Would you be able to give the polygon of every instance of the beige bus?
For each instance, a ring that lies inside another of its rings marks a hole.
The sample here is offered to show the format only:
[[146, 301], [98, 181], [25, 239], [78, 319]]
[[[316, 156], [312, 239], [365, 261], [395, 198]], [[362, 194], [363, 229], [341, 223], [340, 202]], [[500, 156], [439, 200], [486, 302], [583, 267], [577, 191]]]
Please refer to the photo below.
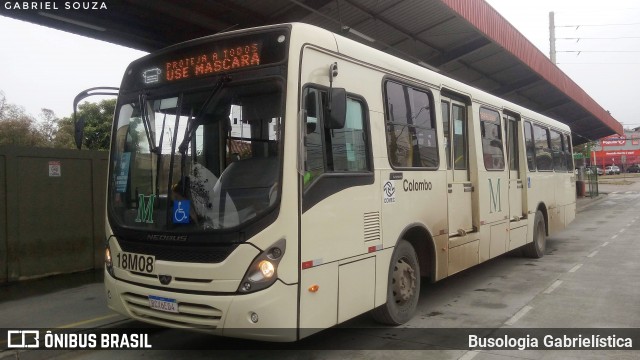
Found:
[[322, 29], [304, 24], [285, 24], [223, 33], [172, 46], [132, 62], [123, 78], [114, 119], [109, 173], [105, 283], [109, 307], [134, 319], [163, 326], [195, 329], [221, 335], [275, 341], [294, 341], [369, 311], [381, 322], [397, 325], [412, 319], [423, 282], [434, 282], [515, 249], [533, 258], [544, 256], [546, 237], [565, 228], [575, 217], [575, 187], [569, 126], [419, 66]]

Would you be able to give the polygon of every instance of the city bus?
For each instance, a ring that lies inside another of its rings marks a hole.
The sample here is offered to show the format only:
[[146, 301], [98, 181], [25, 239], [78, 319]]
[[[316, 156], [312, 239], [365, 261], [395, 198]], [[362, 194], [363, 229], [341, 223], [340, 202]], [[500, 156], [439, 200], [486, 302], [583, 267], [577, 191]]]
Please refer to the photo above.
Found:
[[438, 281], [506, 253], [515, 251], [537, 259], [545, 254], [546, 237], [565, 228], [575, 217], [576, 193], [569, 126], [422, 67], [318, 27], [295, 23], [226, 32], [171, 46], [132, 62], [125, 72], [119, 92], [113, 127], [108, 180], [105, 264], [105, 290], [110, 308], [131, 318], [160, 326], [192, 329], [224, 336], [274, 341], [295, 341], [369, 311], [381, 323], [397, 325], [410, 321], [418, 303], [422, 283]]

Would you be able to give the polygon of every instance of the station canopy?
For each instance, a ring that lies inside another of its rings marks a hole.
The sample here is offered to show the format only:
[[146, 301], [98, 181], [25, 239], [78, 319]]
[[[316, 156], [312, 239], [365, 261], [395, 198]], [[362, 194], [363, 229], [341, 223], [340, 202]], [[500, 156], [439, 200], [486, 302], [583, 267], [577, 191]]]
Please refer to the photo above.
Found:
[[41, 9], [29, 10], [3, 10], [2, 15], [146, 51], [154, 51], [172, 44], [224, 31], [285, 22], [303, 22], [319, 26], [431, 69], [558, 120], [570, 126], [574, 134], [574, 145], [623, 132], [622, 125], [615, 119], [497, 12], [483, 0], [241, 0], [207, 1], [159, 0], [152, 1], [108, 0], [103, 2], [108, 10], [64, 10], [64, 1], [54, 10]]

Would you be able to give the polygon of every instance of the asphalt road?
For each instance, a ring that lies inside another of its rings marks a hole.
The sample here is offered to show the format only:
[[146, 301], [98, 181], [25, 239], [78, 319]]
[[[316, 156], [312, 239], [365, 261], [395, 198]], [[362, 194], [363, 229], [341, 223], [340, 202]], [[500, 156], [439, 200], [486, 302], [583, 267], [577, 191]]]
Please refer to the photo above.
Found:
[[[399, 359], [524, 359], [638, 359], [639, 351], [583, 350], [465, 350], [450, 344], [451, 336], [466, 336], [468, 329], [540, 328], [544, 329], [563, 328], [636, 328], [640, 328], [640, 258], [640, 181], [629, 184], [601, 184], [600, 191], [607, 194], [595, 200], [579, 199], [579, 215], [567, 230], [548, 239], [545, 258], [534, 260], [508, 254], [436, 283], [423, 286], [416, 317], [407, 324], [394, 328], [379, 326], [366, 314], [294, 344], [266, 344], [156, 328], [125, 319], [107, 309], [99, 274], [92, 273], [44, 279], [0, 288], [0, 329], [15, 328], [98, 328], [107, 333], [121, 328], [142, 327], [156, 342], [177, 350], [16, 351], [11, 349], [0, 352], [0, 360], [17, 359], [113, 359], [114, 355], [121, 359], [148, 357], [174, 359], [224, 358], [243, 359], [331, 359], [338, 358], [379, 359], [392, 357]], [[6, 340], [0, 337], [0, 349], [6, 348]], [[461, 333], [451, 332], [437, 329], [461, 329]]]

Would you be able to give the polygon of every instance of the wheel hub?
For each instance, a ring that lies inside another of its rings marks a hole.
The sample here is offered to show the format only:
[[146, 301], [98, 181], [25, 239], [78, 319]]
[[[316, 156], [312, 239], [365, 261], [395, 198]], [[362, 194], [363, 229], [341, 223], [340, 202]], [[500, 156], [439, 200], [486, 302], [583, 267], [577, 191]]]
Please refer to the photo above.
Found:
[[414, 269], [405, 261], [401, 258], [396, 265], [394, 272], [394, 277], [393, 288], [396, 302], [406, 302], [414, 296], [416, 285], [416, 278]]

